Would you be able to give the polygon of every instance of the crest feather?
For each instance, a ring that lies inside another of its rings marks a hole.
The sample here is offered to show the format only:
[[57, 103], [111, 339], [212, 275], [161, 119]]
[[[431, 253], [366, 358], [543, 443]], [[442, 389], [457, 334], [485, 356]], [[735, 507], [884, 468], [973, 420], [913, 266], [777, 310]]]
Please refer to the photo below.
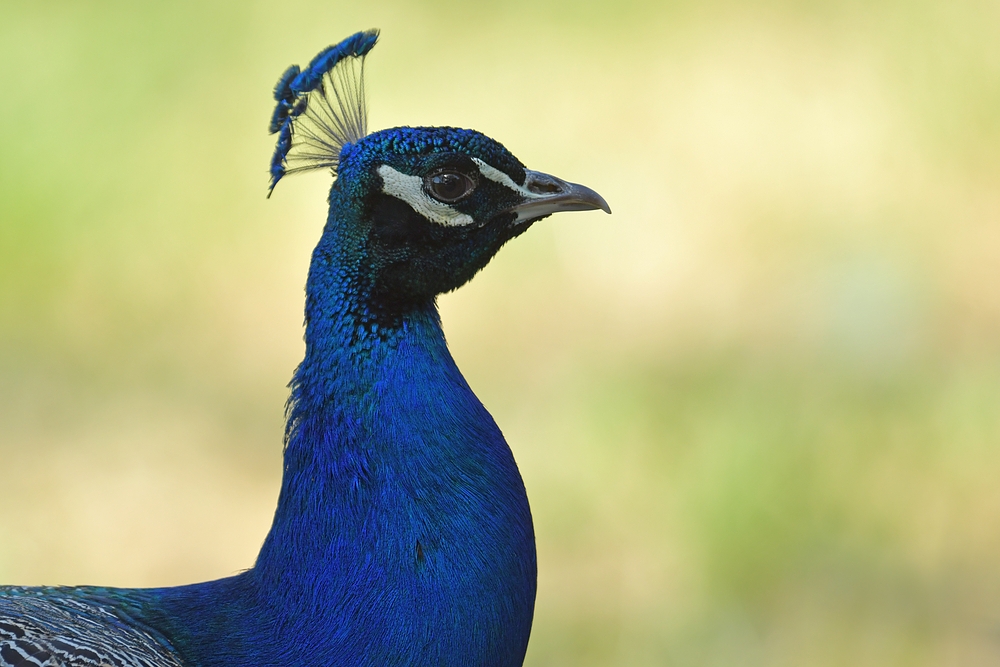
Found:
[[367, 113], [364, 84], [364, 59], [379, 38], [377, 29], [357, 33], [317, 54], [304, 70], [293, 64], [283, 73], [274, 90], [274, 97], [277, 103], [269, 126], [269, 133], [278, 135], [277, 145], [271, 161], [269, 196], [278, 181], [286, 174], [329, 167], [336, 176], [340, 152], [345, 144], [357, 141], [367, 135]]

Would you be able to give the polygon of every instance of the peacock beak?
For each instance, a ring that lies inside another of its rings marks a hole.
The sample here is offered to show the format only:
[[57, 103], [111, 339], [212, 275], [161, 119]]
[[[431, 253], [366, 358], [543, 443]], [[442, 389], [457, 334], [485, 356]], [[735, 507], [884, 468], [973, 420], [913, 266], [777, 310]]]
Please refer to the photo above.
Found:
[[527, 195], [525, 201], [511, 208], [510, 212], [516, 213], [518, 222], [540, 218], [557, 212], [568, 211], [580, 211], [601, 209], [610, 215], [611, 210], [604, 198], [594, 190], [582, 185], [568, 182], [551, 175], [526, 169], [527, 176], [522, 190]]

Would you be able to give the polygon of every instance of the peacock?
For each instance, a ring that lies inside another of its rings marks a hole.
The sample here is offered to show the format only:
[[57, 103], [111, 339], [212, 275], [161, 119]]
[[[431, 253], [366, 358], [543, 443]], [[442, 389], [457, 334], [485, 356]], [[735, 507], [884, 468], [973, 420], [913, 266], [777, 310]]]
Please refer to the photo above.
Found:
[[304, 69], [292, 65], [278, 80], [269, 131], [277, 136], [268, 197], [285, 174], [314, 169], [332, 169], [328, 219], [310, 262], [305, 301], [305, 353], [290, 382], [281, 485], [274, 520], [253, 567], [234, 576], [187, 586], [144, 589], [96, 587], [0, 587], [0, 667], [180, 667], [397, 666], [514, 667], [522, 664], [530, 634], [536, 590], [535, 536], [524, 484], [500, 429], [470, 388], [448, 351], [436, 305], [436, 296], [460, 287], [484, 267], [503, 245], [552, 212], [611, 209], [594, 190], [525, 168], [503, 145], [476, 131], [449, 127], [400, 127], [367, 133], [363, 62], [379, 37], [373, 30], [360, 32], [320, 52]]

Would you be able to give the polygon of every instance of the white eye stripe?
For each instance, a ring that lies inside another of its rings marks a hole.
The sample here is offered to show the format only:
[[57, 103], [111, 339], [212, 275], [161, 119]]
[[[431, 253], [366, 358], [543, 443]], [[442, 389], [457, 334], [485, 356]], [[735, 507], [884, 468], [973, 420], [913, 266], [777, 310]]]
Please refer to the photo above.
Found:
[[407, 203], [418, 213], [429, 220], [444, 226], [462, 226], [474, 223], [473, 218], [467, 214], [457, 211], [447, 204], [443, 203], [432, 198], [423, 190], [423, 178], [402, 173], [387, 165], [381, 165], [377, 170], [383, 181], [382, 191]]
[[[382, 191], [405, 202], [421, 215], [431, 221], [444, 226], [463, 226], [473, 224], [474, 220], [470, 215], [457, 211], [449, 205], [432, 198], [423, 190], [423, 178], [402, 173], [388, 165], [381, 165], [377, 170], [383, 181]], [[547, 195], [536, 193], [516, 184], [508, 175], [478, 158], [472, 157], [483, 177], [510, 189], [527, 199], [536, 199]]]
[[481, 174], [486, 178], [510, 189], [527, 198], [535, 199], [546, 195], [533, 192], [522, 186], [517, 185], [508, 174], [499, 170], [478, 158], [473, 157], [472, 159], [477, 165]]

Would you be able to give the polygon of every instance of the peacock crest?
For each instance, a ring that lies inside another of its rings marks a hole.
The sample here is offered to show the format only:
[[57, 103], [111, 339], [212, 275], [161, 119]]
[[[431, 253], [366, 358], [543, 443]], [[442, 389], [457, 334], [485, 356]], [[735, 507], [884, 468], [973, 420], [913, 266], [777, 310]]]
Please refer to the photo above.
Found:
[[270, 134], [278, 134], [277, 145], [271, 161], [268, 197], [278, 181], [286, 174], [329, 167], [336, 176], [340, 153], [344, 145], [358, 141], [367, 134], [367, 113], [364, 80], [364, 59], [378, 40], [378, 30], [369, 30], [357, 33], [337, 44], [325, 49], [315, 56], [304, 70], [293, 64], [283, 73], [274, 90], [276, 105], [269, 127]]

